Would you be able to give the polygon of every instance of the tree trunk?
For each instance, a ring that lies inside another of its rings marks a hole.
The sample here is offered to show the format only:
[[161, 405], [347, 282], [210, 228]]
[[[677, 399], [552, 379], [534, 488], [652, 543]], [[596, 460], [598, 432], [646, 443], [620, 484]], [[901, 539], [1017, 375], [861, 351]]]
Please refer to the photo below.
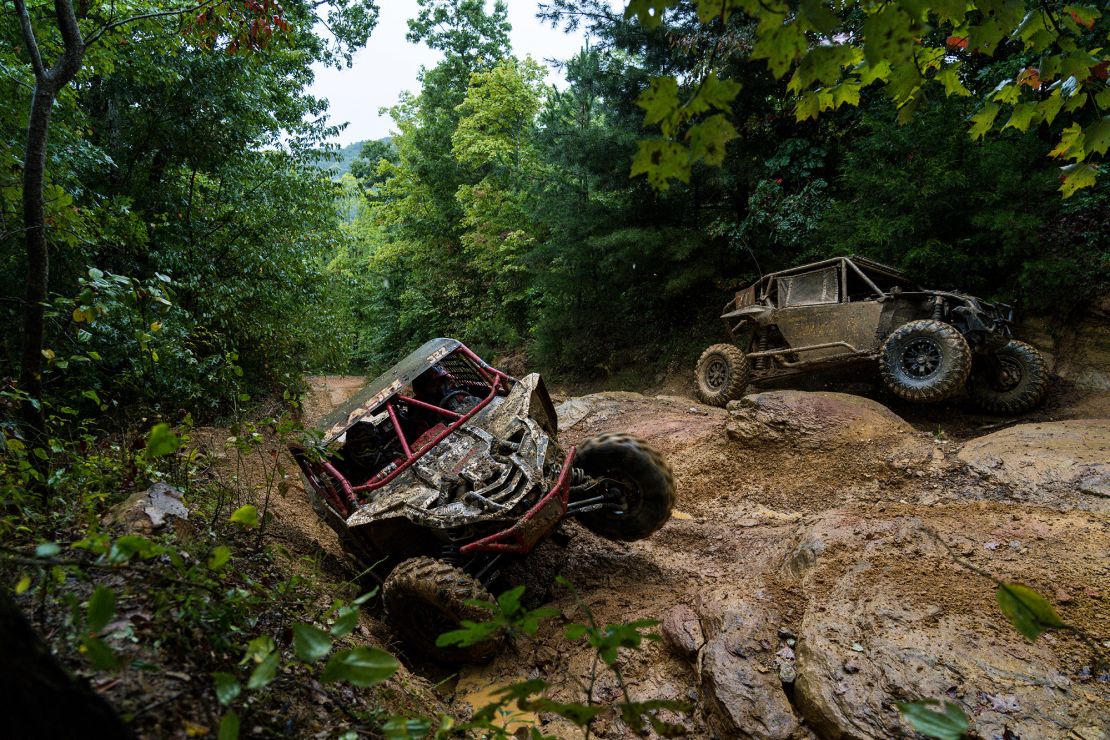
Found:
[[45, 413], [42, 402], [43, 374], [43, 346], [45, 335], [45, 301], [47, 297], [49, 274], [49, 253], [45, 230], [44, 187], [47, 144], [51, 111], [57, 95], [81, 70], [86, 47], [79, 28], [72, 0], [54, 0], [55, 20], [64, 44], [63, 52], [49, 68], [44, 65], [25, 0], [13, 0], [23, 37], [36, 79], [30, 115], [23, 176], [23, 202], [27, 268], [20, 384], [31, 400], [24, 402], [22, 410], [25, 424], [39, 445], [45, 442]]
[[[23, 176], [23, 200], [25, 239], [27, 254], [27, 271], [23, 331], [23, 345], [20, 378], [20, 388], [36, 401], [41, 401], [43, 384], [44, 304], [47, 297], [49, 274], [49, 254], [45, 231], [45, 218], [43, 196], [46, 150], [50, 117], [56, 94], [54, 87], [49, 81], [39, 81], [36, 85], [31, 109]], [[23, 416], [28, 429], [40, 438], [45, 436], [45, 422], [43, 406], [28, 402], [23, 403]]]
[[109, 703], [86, 684], [71, 677], [53, 656], [4, 589], [0, 589], [0, 701], [5, 707], [1, 722], [4, 736], [28, 740], [66, 738], [133, 738], [134, 734], [123, 722]]

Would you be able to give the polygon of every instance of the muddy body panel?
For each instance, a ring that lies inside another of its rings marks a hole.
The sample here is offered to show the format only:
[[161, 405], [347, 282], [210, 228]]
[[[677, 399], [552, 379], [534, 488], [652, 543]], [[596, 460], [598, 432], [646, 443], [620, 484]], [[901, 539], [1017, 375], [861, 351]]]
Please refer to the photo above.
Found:
[[966, 339], [975, 354], [988, 356], [1006, 344], [1011, 337], [1012, 311], [1006, 304], [995, 304], [954, 291], [923, 290], [897, 270], [862, 257], [839, 257], [772, 273], [735, 294], [720, 315], [732, 342], [742, 349], [751, 364], [754, 380], [769, 380], [850, 363], [876, 360], [885, 340], [898, 328], [911, 321], [930, 319], [952, 324]]

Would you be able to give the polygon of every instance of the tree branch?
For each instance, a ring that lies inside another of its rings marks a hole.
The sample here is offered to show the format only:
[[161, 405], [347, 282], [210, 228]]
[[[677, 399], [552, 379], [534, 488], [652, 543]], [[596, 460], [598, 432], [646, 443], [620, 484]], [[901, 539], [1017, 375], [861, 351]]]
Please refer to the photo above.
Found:
[[174, 10], [155, 12], [133, 16], [109, 23], [90, 35], [86, 45], [90, 46], [100, 39], [109, 31], [120, 26], [144, 20], [165, 17], [177, 16], [200, 10], [208, 6], [216, 4], [223, 0], [204, 0], [204, 2], [184, 8]]
[[44, 67], [26, 6], [24, 0], [14, 0], [16, 9], [19, 16], [21, 29], [24, 41], [27, 46], [36, 79], [40, 80], [46, 78], [46, 71]]

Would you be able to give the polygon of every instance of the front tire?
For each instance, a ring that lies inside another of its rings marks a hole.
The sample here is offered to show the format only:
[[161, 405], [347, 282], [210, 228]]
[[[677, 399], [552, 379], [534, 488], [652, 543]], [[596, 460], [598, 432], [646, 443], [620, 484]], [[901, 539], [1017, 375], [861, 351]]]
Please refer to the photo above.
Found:
[[994, 354], [997, 364], [988, 362], [976, 367], [971, 377], [970, 388], [972, 399], [978, 406], [988, 412], [1000, 414], [1020, 414], [1033, 408], [1042, 402], [1048, 390], [1049, 378], [1047, 364], [1039, 351], [1027, 343], [1011, 340]]
[[696, 368], [697, 395], [701, 401], [712, 406], [723, 407], [731, 400], [739, 398], [750, 381], [751, 365], [745, 354], [733, 344], [717, 344], [706, 349], [699, 358]]
[[504, 634], [498, 634], [473, 645], [462, 647], [456, 645], [441, 647], [436, 645], [436, 639], [445, 632], [457, 629], [463, 620], [488, 621], [492, 612], [465, 602], [473, 600], [495, 602], [494, 597], [478, 580], [451, 564], [425, 556], [403, 561], [393, 569], [383, 584], [383, 599], [389, 624], [414, 651], [430, 659], [448, 663], [479, 663], [488, 661], [500, 650], [504, 642]]
[[621, 503], [618, 509], [606, 508], [581, 514], [578, 518], [586, 528], [601, 536], [612, 540], [629, 541], [643, 539], [661, 528], [670, 518], [675, 498], [675, 489], [672, 471], [659, 453], [642, 440], [627, 434], [607, 434], [587, 440], [578, 450], [574, 465], [591, 477], [606, 479], [610, 491], [620, 495]]
[[885, 386], [898, 397], [912, 402], [935, 402], [947, 399], [959, 392], [966, 383], [970, 373], [972, 361], [971, 349], [962, 334], [950, 324], [933, 320], [917, 320], [906, 323], [894, 331], [883, 344], [880, 356], [880, 372]]

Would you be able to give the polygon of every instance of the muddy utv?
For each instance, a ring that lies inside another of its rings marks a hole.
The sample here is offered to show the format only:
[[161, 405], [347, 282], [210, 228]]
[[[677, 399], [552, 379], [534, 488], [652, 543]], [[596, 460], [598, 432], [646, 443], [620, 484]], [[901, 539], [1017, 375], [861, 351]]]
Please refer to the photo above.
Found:
[[317, 513], [336, 531], [345, 550], [362, 566], [380, 576], [387, 621], [413, 650], [431, 659], [452, 662], [476, 662], [488, 659], [500, 648], [500, 635], [471, 646], [436, 646], [436, 638], [465, 619], [484, 621], [490, 614], [470, 601], [493, 601], [490, 589], [513, 586], [514, 574], [527, 573], [525, 556], [547, 538], [565, 518], [573, 516], [591, 531], [613, 540], [636, 540], [649, 536], [669, 519], [675, 496], [672, 474], [658, 453], [636, 437], [612, 433], [588, 440], [577, 449], [559, 446], [556, 412], [539, 374], [516, 379], [490, 366], [456, 339], [437, 339], [428, 342], [365, 387], [323, 421], [313, 438], [291, 448]]
[[697, 395], [708, 405], [723, 406], [742, 395], [748, 383], [783, 378], [859, 361], [877, 361], [883, 383], [892, 393], [907, 401], [932, 402], [948, 399], [967, 386], [974, 402], [989, 413], [1021, 414], [1042, 401], [1049, 385], [1045, 360], [1035, 348], [1012, 338], [1012, 308], [1006, 304], [989, 302], [956, 291], [923, 290], [897, 270], [861, 257], [838, 257], [770, 274], [736, 294], [721, 311], [731, 342], [711, 346], [701, 355], [696, 368]]

